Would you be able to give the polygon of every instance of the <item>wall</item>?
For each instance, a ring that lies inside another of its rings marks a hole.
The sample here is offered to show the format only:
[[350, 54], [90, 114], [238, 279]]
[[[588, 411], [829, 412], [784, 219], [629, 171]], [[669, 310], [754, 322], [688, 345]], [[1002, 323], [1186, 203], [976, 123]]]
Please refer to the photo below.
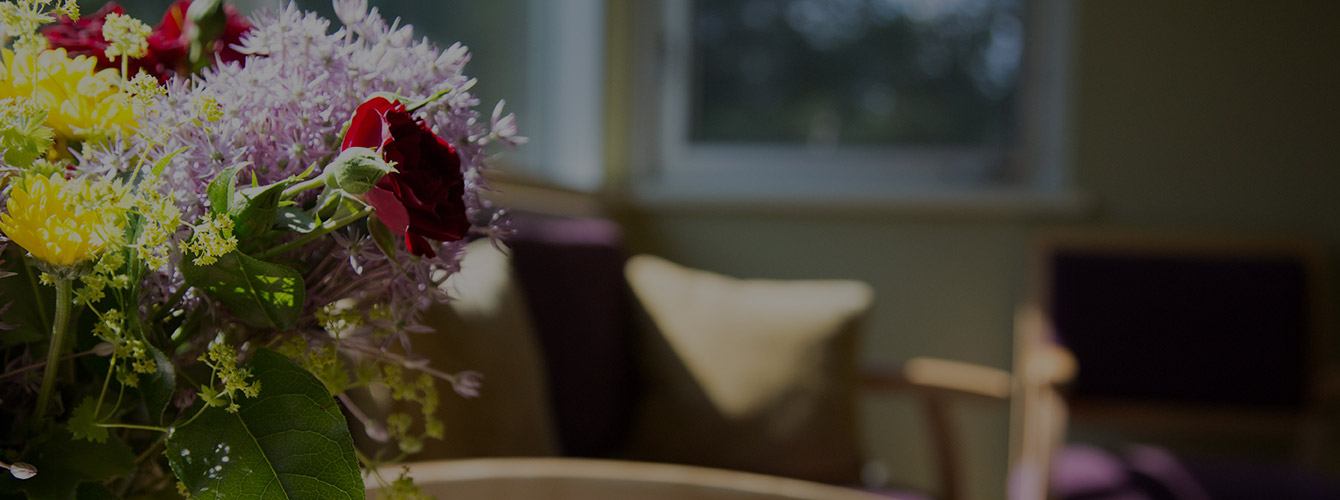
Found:
[[[630, 214], [630, 241], [635, 250], [660, 254], [685, 264], [744, 277], [793, 278], [845, 277], [867, 280], [879, 294], [869, 326], [865, 355], [869, 361], [895, 361], [928, 354], [1009, 367], [1011, 312], [1021, 298], [1032, 237], [1039, 227], [1072, 222], [1142, 228], [1312, 237], [1326, 244], [1333, 261], [1340, 241], [1340, 76], [1335, 1], [1144, 1], [1085, 2], [1080, 5], [1076, 28], [1073, 174], [1078, 188], [1098, 200], [1097, 212], [1053, 218], [1024, 217], [1007, 214], [961, 217], [900, 211], [855, 213], [847, 212], [640, 210]], [[864, 413], [871, 453], [887, 465], [896, 481], [930, 488], [930, 460], [916, 416], [905, 402], [869, 397]], [[1008, 412], [982, 403], [964, 408], [958, 417], [968, 436], [972, 498], [1002, 498]]]

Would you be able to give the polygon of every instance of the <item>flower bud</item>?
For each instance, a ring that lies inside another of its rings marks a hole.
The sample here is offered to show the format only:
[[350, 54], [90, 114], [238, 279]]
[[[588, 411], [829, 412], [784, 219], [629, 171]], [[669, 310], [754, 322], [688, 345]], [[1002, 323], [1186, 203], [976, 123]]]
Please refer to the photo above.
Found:
[[9, 465], [9, 470], [12, 476], [18, 479], [23, 480], [29, 479], [37, 475], [37, 468], [30, 464], [22, 462], [17, 462]]
[[370, 191], [377, 182], [385, 175], [394, 170], [377, 152], [369, 148], [355, 147], [343, 151], [331, 164], [326, 167], [326, 182], [329, 187], [342, 190], [353, 195], [361, 195]]
[[102, 342], [94, 346], [92, 350], [94, 354], [100, 357], [107, 357], [112, 355], [115, 349], [114, 345], [108, 342]]

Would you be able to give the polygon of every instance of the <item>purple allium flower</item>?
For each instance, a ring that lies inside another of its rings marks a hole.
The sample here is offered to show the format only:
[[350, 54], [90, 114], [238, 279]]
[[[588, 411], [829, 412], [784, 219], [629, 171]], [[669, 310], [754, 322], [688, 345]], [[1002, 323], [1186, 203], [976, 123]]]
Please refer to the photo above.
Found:
[[[339, 27], [313, 13], [302, 12], [294, 5], [257, 15], [239, 50], [249, 56], [245, 65], [220, 64], [191, 80], [176, 79], [168, 84], [168, 93], [143, 113], [136, 144], [89, 144], [91, 163], [110, 171], [128, 168], [120, 159], [136, 155], [156, 159], [183, 148], [165, 170], [161, 185], [175, 196], [186, 222], [194, 221], [206, 208], [205, 188], [218, 172], [235, 164], [245, 166], [244, 179], [253, 173], [261, 183], [280, 181], [314, 166], [319, 170], [339, 154], [342, 131], [357, 106], [375, 93], [384, 92], [417, 99], [443, 92], [442, 98], [415, 113], [457, 150], [465, 183], [464, 202], [477, 234], [492, 236], [503, 233], [497, 213], [483, 199], [486, 144], [522, 144], [513, 115], [502, 115], [501, 102], [487, 123], [480, 121], [479, 100], [469, 91], [476, 82], [463, 73], [471, 53], [458, 43], [442, 51], [425, 38], [415, 39], [412, 27], [385, 20], [363, 0], [334, 0]], [[390, 326], [399, 333], [424, 330], [418, 315], [433, 303], [449, 298], [437, 285], [456, 270], [465, 242], [433, 243], [436, 259], [413, 257], [401, 249], [394, 260], [381, 253], [361, 223], [323, 239], [294, 254], [307, 264], [308, 312], [343, 299], [388, 307]], [[180, 275], [166, 270], [145, 281], [150, 297], [169, 297], [182, 286]]]

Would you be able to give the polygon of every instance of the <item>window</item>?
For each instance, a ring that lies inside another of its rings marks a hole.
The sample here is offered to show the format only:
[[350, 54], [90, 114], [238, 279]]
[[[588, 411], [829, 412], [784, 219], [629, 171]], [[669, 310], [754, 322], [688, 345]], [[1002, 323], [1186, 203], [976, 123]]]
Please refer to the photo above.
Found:
[[[505, 97], [531, 143], [495, 162], [510, 170], [572, 188], [595, 191], [614, 173], [614, 185], [627, 186], [633, 198], [649, 201], [848, 201], [881, 203], [924, 199], [974, 200], [1065, 194], [1066, 67], [1071, 0], [563, 0], [438, 0], [369, 0], [371, 4], [398, 15], [441, 44], [461, 40], [477, 54], [468, 71], [477, 78], [485, 109]], [[329, 14], [329, 0], [299, 0], [299, 4]], [[234, 0], [245, 7], [274, 6], [276, 0]], [[631, 152], [607, 166], [607, 147]], [[605, 106], [626, 90], [628, 105]]]
[[646, 24], [662, 26], [661, 39], [639, 43], [658, 48], [641, 54], [644, 91], [657, 97], [637, 114], [658, 117], [642, 134], [653, 138], [643, 149], [636, 184], [652, 195], [667, 194], [672, 198], [849, 199], [877, 199], [900, 195], [1058, 192], [1064, 186], [1063, 147], [1065, 37], [1067, 1], [1040, 0], [667, 0]]

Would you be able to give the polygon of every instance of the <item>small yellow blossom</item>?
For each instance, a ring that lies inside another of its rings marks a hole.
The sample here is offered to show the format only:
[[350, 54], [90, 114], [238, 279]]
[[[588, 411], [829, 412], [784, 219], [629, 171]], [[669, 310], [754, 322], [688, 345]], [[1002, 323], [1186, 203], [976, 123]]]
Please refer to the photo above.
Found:
[[102, 30], [102, 34], [109, 44], [104, 53], [110, 60], [119, 57], [140, 58], [147, 54], [148, 50], [147, 38], [152, 33], [152, 29], [144, 23], [132, 17], [116, 13], [112, 13], [106, 16]]
[[[15, 0], [0, 3], [0, 30], [8, 37], [15, 37], [12, 47], [21, 52], [28, 53], [34, 53], [46, 48], [47, 44], [45, 37], [38, 32], [40, 27], [55, 20], [52, 12], [47, 9], [52, 0]], [[55, 13], [61, 13], [59, 7]]]
[[48, 176], [29, 175], [14, 185], [6, 204], [6, 212], [0, 215], [0, 230], [11, 240], [45, 263], [58, 266], [72, 266], [90, 261], [107, 249], [119, 243], [123, 237], [124, 208], [113, 198], [114, 188], [80, 178], [68, 180], [58, 174]]
[[137, 127], [130, 96], [120, 91], [121, 81], [117, 70], [96, 70], [97, 60], [86, 56], [70, 57], [63, 48], [30, 54], [5, 50], [0, 68], [0, 99], [22, 100], [47, 110], [46, 125], [52, 128], [58, 137], [77, 141], [131, 132]]
[[213, 376], [223, 384], [222, 389], [215, 389], [212, 382], [208, 385], [202, 386], [199, 395], [208, 406], [225, 407], [230, 413], [236, 413], [238, 409], [237, 399], [242, 397], [253, 398], [257, 397], [261, 388], [261, 382], [254, 380], [251, 371], [237, 366], [237, 353], [235, 349], [220, 340], [216, 340], [199, 359], [212, 369]]
[[234, 223], [227, 214], [205, 215], [202, 221], [194, 227], [194, 235], [184, 246], [183, 250], [196, 256], [193, 261], [196, 265], [205, 266], [214, 264], [218, 258], [236, 250], [238, 242], [233, 233]]
[[131, 98], [138, 111], [142, 115], [156, 101], [166, 96], [167, 92], [165, 88], [159, 84], [157, 79], [144, 72], [140, 72], [126, 84], [126, 92]]
[[98, 319], [93, 328], [94, 335], [113, 346], [113, 355], [116, 362], [117, 379], [124, 385], [137, 388], [140, 375], [156, 373], [157, 367], [144, 342], [132, 336], [126, 327], [126, 316], [118, 309], [110, 309], [105, 312], [97, 313]]
[[138, 257], [143, 260], [149, 269], [164, 269], [168, 264], [171, 239], [181, 223], [181, 211], [172, 200], [156, 189], [157, 178], [151, 178], [143, 181], [140, 186], [139, 195], [135, 201], [135, 209], [143, 218], [143, 224], [139, 235], [132, 245]]
[[198, 115], [207, 122], [216, 122], [222, 119], [223, 115], [223, 109], [221, 104], [213, 97], [204, 95], [198, 95], [195, 99], [195, 103]]
[[65, 16], [76, 21], [80, 18], [81, 12], [77, 0], [62, 0], [55, 10], [57, 14]]

